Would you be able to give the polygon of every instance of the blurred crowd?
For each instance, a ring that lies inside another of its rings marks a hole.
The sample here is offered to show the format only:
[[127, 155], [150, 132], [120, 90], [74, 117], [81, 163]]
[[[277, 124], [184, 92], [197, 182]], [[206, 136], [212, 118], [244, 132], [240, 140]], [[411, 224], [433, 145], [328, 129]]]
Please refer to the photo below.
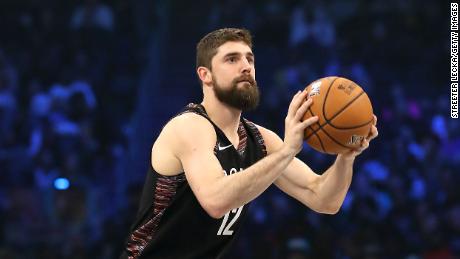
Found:
[[[121, 2], [110, 6], [95, 0], [87, 0], [73, 6], [57, 1], [20, 3], [16, 2], [2, 3], [0, 10], [0, 105], [0, 258], [110, 258], [115, 256], [121, 245], [121, 235], [109, 235], [110, 221], [116, 219], [117, 206], [109, 207], [114, 190], [113, 176], [120, 168], [118, 161], [127, 148], [126, 131], [134, 105], [140, 64], [138, 41], [133, 32], [130, 6]], [[70, 187], [59, 191], [58, 178], [68, 180]]]
[[[234, 250], [233, 258], [460, 258], [460, 192], [456, 191], [460, 176], [460, 122], [450, 118], [449, 92], [447, 78], [448, 43], [447, 6], [435, 1], [327, 1], [250, 1], [232, 0], [209, 1], [200, 0], [195, 4], [170, 1], [171, 15], [162, 21], [168, 23], [169, 35], [152, 35], [161, 40], [180, 39], [164, 45], [162, 51], [174, 56], [164, 61], [164, 74], [173, 76], [189, 69], [187, 76], [172, 79], [164, 86], [185, 96], [199, 96], [200, 89], [194, 74], [194, 45], [205, 33], [220, 27], [246, 27], [254, 34], [257, 76], [263, 100], [258, 110], [247, 115], [250, 119], [283, 135], [285, 111], [293, 94], [317, 78], [334, 75], [350, 78], [364, 88], [373, 103], [380, 135], [356, 161], [353, 182], [341, 211], [333, 216], [318, 214], [306, 208], [275, 188], [271, 188], [252, 203], [243, 233]], [[142, 77], [146, 70], [149, 27], [141, 24], [139, 5], [124, 1], [83, 0], [72, 4], [49, 0], [24, 3], [9, 1], [0, 3], [0, 151], [0, 258], [116, 258], [120, 252], [137, 209], [145, 171], [126, 173], [125, 158], [133, 137], [132, 124]], [[306, 146], [299, 156], [318, 173], [327, 169], [335, 157], [316, 152]], [[175, 101], [159, 97], [151, 101], [163, 106]], [[70, 185], [62, 188], [57, 179], [66, 179]], [[130, 175], [137, 175], [138, 181], [129, 181]]]

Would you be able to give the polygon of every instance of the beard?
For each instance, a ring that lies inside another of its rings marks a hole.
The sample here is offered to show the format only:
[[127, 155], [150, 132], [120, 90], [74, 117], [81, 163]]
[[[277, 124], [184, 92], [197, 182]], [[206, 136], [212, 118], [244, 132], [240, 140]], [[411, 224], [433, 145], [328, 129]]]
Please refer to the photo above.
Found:
[[[258, 106], [260, 98], [259, 89], [256, 81], [249, 75], [243, 75], [232, 80], [230, 89], [226, 89], [218, 84], [215, 77], [213, 76], [214, 87], [214, 91], [216, 96], [218, 100], [232, 107], [243, 111], [247, 111], [255, 109]], [[238, 88], [238, 84], [242, 84], [242, 86]]]

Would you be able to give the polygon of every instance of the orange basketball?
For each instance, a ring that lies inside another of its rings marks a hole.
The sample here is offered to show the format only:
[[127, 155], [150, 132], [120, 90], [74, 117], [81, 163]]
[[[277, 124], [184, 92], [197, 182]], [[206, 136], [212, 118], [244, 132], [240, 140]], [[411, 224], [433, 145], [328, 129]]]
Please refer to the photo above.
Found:
[[305, 132], [305, 139], [310, 146], [318, 151], [329, 154], [338, 154], [343, 153], [360, 146], [362, 140], [369, 135], [373, 121], [373, 109], [369, 98], [360, 86], [348, 79], [341, 77], [326, 77], [315, 81], [307, 86], [308, 95], [313, 99], [313, 103], [303, 117], [304, 120], [316, 115], [319, 119], [316, 123], [308, 127]]

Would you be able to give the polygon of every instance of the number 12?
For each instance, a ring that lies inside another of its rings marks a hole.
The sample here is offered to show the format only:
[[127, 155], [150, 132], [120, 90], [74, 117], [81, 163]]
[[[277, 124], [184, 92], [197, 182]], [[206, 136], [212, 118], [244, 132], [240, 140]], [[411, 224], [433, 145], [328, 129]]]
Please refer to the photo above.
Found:
[[[230, 229], [237, 220], [239, 217], [242, 211], [244, 205], [236, 209], [234, 209], [226, 213], [224, 217], [223, 221], [217, 233], [217, 235], [231, 235], [233, 234], [233, 230], [230, 230]], [[230, 214], [230, 212], [235, 213], [237, 213], [236, 214], [232, 220], [230, 221], [228, 225], [226, 225]]]

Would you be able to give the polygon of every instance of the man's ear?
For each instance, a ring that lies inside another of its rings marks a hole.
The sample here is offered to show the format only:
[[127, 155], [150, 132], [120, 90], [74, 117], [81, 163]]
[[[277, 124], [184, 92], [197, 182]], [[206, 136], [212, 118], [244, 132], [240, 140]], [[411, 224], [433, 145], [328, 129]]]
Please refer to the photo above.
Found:
[[207, 84], [207, 85], [211, 84], [212, 81], [212, 77], [211, 72], [208, 68], [201, 66], [197, 68], [197, 72], [198, 76], [203, 83], [203, 84]]

